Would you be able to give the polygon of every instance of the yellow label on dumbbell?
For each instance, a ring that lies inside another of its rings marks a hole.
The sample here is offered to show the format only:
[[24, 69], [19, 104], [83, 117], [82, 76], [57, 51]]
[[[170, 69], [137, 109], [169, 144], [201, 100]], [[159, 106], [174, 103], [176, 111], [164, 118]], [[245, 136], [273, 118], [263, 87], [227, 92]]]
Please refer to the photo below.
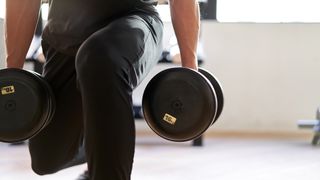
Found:
[[14, 86], [5, 86], [7, 87], [2, 87], [1, 89], [1, 93], [2, 95], [6, 95], [10, 94], [15, 93], [15, 89]]
[[170, 116], [172, 115], [166, 113], [163, 118], [163, 120], [172, 125], [176, 125], [175, 124], [177, 120], [174, 116]]

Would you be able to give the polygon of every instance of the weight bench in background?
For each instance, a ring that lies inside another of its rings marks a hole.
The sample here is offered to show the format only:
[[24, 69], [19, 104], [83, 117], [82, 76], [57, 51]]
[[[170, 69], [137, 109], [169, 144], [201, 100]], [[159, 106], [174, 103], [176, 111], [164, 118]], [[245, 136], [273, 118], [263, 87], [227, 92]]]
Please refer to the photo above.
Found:
[[320, 107], [319, 107], [316, 112], [316, 119], [310, 120], [298, 120], [298, 122], [297, 123], [299, 128], [306, 129], [313, 129], [314, 134], [312, 139], [311, 144], [315, 146], [319, 144], [320, 144]]

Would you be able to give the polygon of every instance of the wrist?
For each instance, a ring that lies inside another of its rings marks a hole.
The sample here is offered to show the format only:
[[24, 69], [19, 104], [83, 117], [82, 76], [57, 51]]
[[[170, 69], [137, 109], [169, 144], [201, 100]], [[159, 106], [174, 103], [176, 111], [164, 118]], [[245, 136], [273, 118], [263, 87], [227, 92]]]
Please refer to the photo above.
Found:
[[196, 59], [188, 61], [182, 61], [182, 67], [189, 68], [196, 70], [198, 70], [198, 64]]
[[7, 58], [6, 63], [6, 67], [9, 68], [17, 68], [22, 69], [24, 64], [24, 61], [19, 61], [13, 60], [9, 58]]

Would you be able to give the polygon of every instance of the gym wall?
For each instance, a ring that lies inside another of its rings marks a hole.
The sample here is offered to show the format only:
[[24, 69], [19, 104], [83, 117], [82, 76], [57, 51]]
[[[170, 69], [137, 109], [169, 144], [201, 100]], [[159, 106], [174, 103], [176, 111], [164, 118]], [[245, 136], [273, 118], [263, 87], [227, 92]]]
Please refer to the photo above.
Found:
[[249, 23], [219, 23], [212, 21], [203, 21], [202, 37], [207, 58], [204, 67], [215, 73], [223, 84], [225, 93], [225, 108], [220, 119], [210, 130], [230, 130], [263, 131], [294, 131], [299, 132], [296, 123], [298, 119], [315, 119], [315, 113], [316, 109], [320, 104], [320, 85], [319, 81], [320, 75], [320, 24], [314, 24], [292, 23], [288, 24], [280, 23], [273, 24]]

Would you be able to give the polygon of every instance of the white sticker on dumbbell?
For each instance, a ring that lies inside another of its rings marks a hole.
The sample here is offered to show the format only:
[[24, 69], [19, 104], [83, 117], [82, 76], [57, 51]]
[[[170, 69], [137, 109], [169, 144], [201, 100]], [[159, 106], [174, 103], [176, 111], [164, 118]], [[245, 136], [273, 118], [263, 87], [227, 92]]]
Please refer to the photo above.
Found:
[[163, 118], [163, 120], [172, 125], [176, 125], [175, 124], [177, 120], [174, 116], [171, 115], [166, 113]]
[[2, 87], [1, 89], [1, 93], [2, 95], [6, 95], [15, 93], [15, 89], [14, 86], [5, 86], [7, 87]]

